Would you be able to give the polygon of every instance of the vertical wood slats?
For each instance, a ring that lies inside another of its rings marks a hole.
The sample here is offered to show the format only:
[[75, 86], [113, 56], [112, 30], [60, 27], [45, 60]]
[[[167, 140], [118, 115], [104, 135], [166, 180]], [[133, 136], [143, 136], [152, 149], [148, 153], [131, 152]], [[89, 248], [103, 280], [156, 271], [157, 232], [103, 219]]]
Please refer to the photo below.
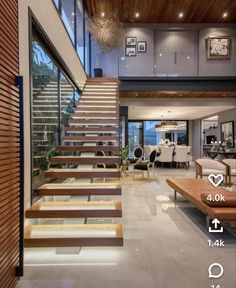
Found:
[[20, 148], [19, 150], [20, 141], [19, 137], [20, 131], [19, 98], [19, 93], [18, 89], [15, 85], [15, 77], [19, 74], [18, 37], [18, 0], [1, 0], [0, 3], [0, 82], [0, 189], [0, 248], [0, 272], [0, 287], [11, 288], [15, 287], [17, 280], [15, 274], [15, 270], [19, 263], [19, 233], [20, 215], [19, 211], [20, 187], [19, 183], [20, 175]]

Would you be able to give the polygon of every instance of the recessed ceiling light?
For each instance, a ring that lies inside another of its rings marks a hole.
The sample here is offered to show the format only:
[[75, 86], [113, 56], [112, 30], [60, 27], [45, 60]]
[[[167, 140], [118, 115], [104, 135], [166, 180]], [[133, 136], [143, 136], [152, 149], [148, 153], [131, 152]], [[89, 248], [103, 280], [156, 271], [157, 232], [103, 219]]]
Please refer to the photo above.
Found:
[[161, 53], [159, 55], [161, 58], [163, 54]]
[[180, 12], [179, 14], [179, 18], [183, 18], [184, 15], [183, 12]]
[[226, 18], [228, 15], [227, 11], [226, 13], [225, 11], [222, 16], [224, 18]]
[[188, 61], [190, 58], [190, 56], [187, 56]]
[[76, 15], [74, 14], [76, 13], [72, 12], [72, 16]]
[[105, 15], [104, 11], [103, 13], [102, 11], [101, 16], [104, 17]]
[[135, 15], [135, 16], [137, 19], [140, 15], [138, 11]]

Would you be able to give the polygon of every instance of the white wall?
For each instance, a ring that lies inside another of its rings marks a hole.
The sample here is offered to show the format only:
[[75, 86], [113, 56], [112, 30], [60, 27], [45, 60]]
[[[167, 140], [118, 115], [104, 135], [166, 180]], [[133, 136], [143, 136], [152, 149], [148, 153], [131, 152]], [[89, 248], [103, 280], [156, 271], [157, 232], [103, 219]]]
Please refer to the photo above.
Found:
[[30, 135], [30, 85], [29, 56], [29, 37], [28, 8], [30, 8], [51, 41], [66, 64], [70, 69], [73, 76], [76, 80], [79, 86], [82, 88], [86, 79], [86, 75], [62, 22], [53, 4], [52, 0], [19, 0], [19, 47], [20, 69], [20, 73], [23, 77], [24, 83], [24, 128], [25, 134], [24, 138], [25, 158], [25, 207], [28, 208], [30, 204], [31, 182], [31, 158]]

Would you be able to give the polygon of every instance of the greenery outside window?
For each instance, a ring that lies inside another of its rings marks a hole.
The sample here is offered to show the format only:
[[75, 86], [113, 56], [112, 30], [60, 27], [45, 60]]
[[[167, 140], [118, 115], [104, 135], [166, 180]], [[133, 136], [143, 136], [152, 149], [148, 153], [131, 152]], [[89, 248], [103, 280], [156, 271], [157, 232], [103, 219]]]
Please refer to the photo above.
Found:
[[44, 171], [49, 168], [49, 160], [56, 146], [61, 144], [61, 139], [64, 135], [64, 128], [68, 126], [68, 121], [79, 97], [79, 93], [68, 79], [55, 60], [50, 55], [47, 50], [37, 36], [33, 34], [32, 37], [32, 61], [31, 65], [32, 85], [31, 112], [31, 125], [32, 129], [31, 133], [32, 153], [32, 190], [33, 190], [47, 181], [43, 178]]

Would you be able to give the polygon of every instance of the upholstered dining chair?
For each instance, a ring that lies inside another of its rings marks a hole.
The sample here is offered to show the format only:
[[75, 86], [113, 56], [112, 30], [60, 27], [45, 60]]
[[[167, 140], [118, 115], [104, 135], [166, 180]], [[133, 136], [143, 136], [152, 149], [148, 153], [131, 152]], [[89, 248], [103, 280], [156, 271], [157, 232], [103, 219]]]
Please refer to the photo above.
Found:
[[144, 177], [144, 171], [147, 171], [148, 178], [150, 178], [150, 172], [149, 174], [150, 169], [153, 169], [153, 176], [155, 175], [154, 170], [156, 155], [156, 150], [153, 150], [150, 155], [149, 158], [149, 160], [141, 160], [134, 165], [133, 170], [133, 180], [135, 175], [135, 170], [139, 170], [142, 171], [142, 177]]
[[236, 177], [236, 159], [224, 159], [220, 161], [222, 161], [222, 163], [224, 163], [227, 167], [227, 171], [228, 181], [229, 179], [228, 183], [230, 187], [232, 184], [231, 178], [234, 177]]
[[164, 147], [160, 147], [160, 154], [156, 159], [157, 161], [162, 163], [162, 167], [163, 167], [163, 163], [170, 163], [171, 168], [172, 167], [173, 157], [174, 147], [168, 147], [162, 146]]
[[134, 158], [136, 163], [137, 163], [143, 159], [143, 151], [142, 147], [137, 147], [136, 149], [135, 147], [134, 154]]
[[189, 146], [176, 146], [175, 149], [174, 153], [173, 160], [176, 164], [177, 169], [179, 167], [181, 163], [184, 163], [185, 167], [188, 168], [189, 168], [189, 150], [190, 152]]
[[202, 158], [195, 160], [196, 173], [196, 177], [197, 179], [200, 175], [200, 178], [203, 178], [203, 176], [208, 176], [211, 174], [222, 174], [224, 177], [226, 187], [227, 185], [227, 166], [219, 161], [207, 158]]

